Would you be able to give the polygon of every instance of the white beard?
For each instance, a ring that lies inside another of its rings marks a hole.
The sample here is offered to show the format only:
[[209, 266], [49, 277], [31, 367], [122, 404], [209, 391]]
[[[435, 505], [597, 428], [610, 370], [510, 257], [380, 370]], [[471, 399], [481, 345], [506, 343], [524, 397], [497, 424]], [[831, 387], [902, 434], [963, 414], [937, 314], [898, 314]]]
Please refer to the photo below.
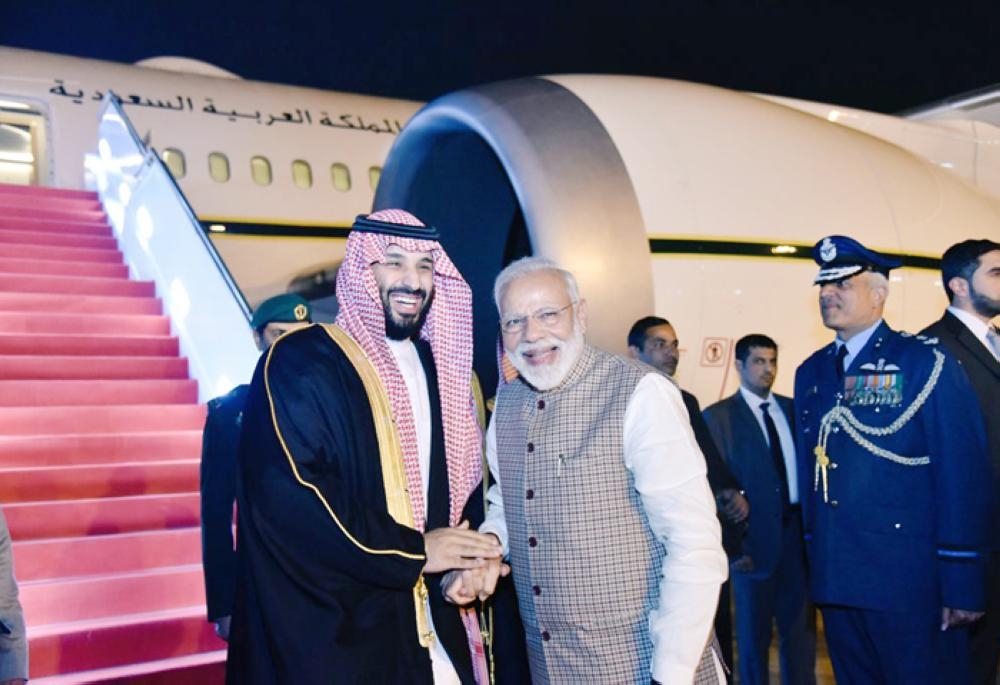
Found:
[[[564, 341], [551, 336], [531, 343], [521, 342], [515, 350], [506, 352], [508, 358], [524, 380], [536, 389], [542, 391], [550, 390], [563, 382], [582, 353], [584, 345], [584, 334], [579, 325], [575, 323], [572, 335]], [[555, 362], [543, 365], [530, 365], [523, 354], [536, 350], [554, 348], [559, 352]]]

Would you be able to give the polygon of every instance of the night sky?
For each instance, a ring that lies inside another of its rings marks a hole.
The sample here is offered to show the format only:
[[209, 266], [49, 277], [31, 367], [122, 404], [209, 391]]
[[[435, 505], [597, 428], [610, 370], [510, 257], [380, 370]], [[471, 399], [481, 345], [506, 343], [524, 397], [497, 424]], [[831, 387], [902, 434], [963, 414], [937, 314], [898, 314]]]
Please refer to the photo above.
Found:
[[251, 79], [387, 96], [427, 100], [459, 88], [485, 82], [546, 73], [590, 72], [653, 75], [892, 112], [1000, 82], [1000, 5], [994, 2], [924, 6], [918, 3], [698, 0], [679, 2], [489, 2], [403, 3], [398, 0], [233, 2], [181, 0], [86, 2], [38, 0], [1, 0], [0, 5], [0, 44], [126, 62], [167, 54], [202, 59]]

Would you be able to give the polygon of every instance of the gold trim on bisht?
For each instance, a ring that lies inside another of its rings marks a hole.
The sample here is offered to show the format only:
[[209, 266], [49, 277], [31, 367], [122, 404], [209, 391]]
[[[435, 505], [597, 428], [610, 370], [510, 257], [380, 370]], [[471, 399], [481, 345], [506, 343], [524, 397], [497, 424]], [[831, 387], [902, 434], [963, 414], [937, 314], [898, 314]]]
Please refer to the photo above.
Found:
[[[403, 462], [403, 453], [393, 417], [393, 412], [388, 395], [374, 366], [358, 343], [336, 324], [323, 324], [324, 329], [343, 351], [356, 370], [364, 386], [372, 411], [378, 444], [387, 508], [390, 515], [396, 522], [411, 528], [415, 528], [414, 520]], [[430, 647], [434, 639], [426, 611], [428, 593], [422, 573], [413, 589], [419, 644], [425, 648]]]

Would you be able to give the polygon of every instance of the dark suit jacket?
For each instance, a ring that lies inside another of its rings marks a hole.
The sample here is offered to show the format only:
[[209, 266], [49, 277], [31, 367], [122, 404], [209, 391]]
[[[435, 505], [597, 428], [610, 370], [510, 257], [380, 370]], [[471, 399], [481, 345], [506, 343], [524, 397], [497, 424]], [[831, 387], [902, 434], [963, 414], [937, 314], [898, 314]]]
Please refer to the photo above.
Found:
[[[780, 476], [775, 468], [768, 444], [751, 408], [738, 391], [733, 395], [706, 408], [704, 416], [710, 432], [736, 478], [743, 486], [752, 508], [742, 550], [754, 560], [754, 570], [749, 575], [755, 578], [765, 578], [772, 574], [777, 567], [782, 547], [783, 515], [784, 506]], [[794, 407], [790, 398], [775, 395], [794, 435]]]
[[[961, 321], [947, 310], [940, 320], [924, 329], [923, 333], [937, 338], [945, 348], [961, 365], [976, 395], [984, 417], [994, 477], [1000, 492], [1000, 364], [985, 347]], [[1000, 538], [1000, 519], [995, 529]]]
[[[726, 489], [741, 490], [740, 481], [735, 477], [723, 458], [705, 423], [697, 397], [686, 391], [680, 390], [697, 443], [706, 461], [707, 477], [711, 489], [714, 495]], [[724, 549], [729, 557], [734, 558], [742, 555], [742, 541], [747, 523], [733, 524], [719, 514], [722, 531], [722, 540]]]

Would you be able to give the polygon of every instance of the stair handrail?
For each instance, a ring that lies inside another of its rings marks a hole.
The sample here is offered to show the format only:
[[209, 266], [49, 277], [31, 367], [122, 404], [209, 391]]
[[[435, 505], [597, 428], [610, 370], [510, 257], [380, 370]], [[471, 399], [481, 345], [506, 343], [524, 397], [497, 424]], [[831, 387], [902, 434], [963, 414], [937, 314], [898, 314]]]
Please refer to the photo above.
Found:
[[101, 200], [133, 276], [154, 282], [180, 342], [181, 353], [188, 358], [191, 374], [199, 383], [199, 396], [202, 401], [223, 393], [249, 378], [259, 356], [250, 334], [251, 309], [179, 185], [154, 149], [139, 136], [113, 91], [106, 92], [99, 109], [98, 155], [88, 157], [88, 171], [93, 175]]

